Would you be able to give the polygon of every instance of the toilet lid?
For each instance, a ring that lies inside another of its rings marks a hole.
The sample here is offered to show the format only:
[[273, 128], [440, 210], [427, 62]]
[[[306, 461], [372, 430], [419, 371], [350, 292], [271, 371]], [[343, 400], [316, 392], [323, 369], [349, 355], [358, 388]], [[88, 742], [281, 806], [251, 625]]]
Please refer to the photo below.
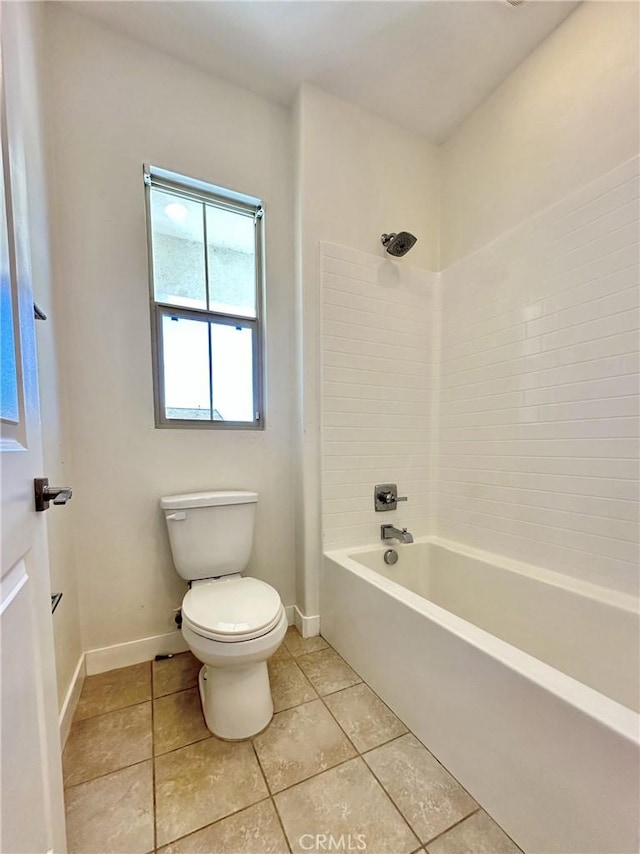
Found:
[[270, 631], [279, 621], [282, 608], [280, 597], [276, 590], [266, 583], [255, 578], [236, 577], [224, 579], [207, 581], [193, 585], [184, 598], [182, 605], [182, 617], [194, 631], [204, 636], [225, 641], [236, 641], [252, 639]]

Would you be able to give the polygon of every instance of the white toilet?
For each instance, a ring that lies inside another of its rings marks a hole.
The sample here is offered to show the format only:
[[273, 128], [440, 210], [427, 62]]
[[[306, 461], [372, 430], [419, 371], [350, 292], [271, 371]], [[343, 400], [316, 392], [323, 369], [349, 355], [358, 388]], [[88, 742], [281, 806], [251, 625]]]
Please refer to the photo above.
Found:
[[174, 564], [179, 575], [191, 583], [182, 603], [182, 633], [194, 656], [203, 663], [199, 678], [200, 695], [207, 727], [218, 737], [229, 740], [243, 740], [265, 729], [274, 714], [266, 660], [279, 648], [287, 629], [285, 610], [276, 590], [261, 580], [241, 576], [251, 554], [257, 493], [245, 491], [212, 491], [163, 497], [161, 501], [168, 529]]

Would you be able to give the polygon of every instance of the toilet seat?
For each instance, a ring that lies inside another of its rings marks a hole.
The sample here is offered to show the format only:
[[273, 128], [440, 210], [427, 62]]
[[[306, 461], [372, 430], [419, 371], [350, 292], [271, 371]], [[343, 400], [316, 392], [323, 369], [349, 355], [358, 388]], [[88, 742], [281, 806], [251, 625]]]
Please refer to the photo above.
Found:
[[259, 579], [237, 576], [206, 580], [194, 584], [185, 596], [182, 605], [183, 624], [200, 636], [222, 642], [232, 643], [250, 640], [265, 635], [277, 626], [284, 610], [278, 593], [273, 587]]

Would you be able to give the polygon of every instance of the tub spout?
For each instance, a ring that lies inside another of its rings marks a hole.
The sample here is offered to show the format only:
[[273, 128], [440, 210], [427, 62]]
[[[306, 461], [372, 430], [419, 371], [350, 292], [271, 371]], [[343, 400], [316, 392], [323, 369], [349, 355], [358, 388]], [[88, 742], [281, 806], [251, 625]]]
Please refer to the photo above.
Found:
[[384, 541], [392, 539], [395, 539], [403, 543], [413, 543], [414, 540], [412, 534], [408, 532], [406, 528], [399, 529], [390, 524], [383, 524], [381, 527], [381, 539]]

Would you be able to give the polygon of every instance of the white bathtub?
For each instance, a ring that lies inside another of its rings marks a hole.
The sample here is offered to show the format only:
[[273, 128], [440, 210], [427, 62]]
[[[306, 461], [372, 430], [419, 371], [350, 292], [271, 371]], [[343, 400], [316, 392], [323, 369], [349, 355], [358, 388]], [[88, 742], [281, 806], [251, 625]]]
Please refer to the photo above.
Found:
[[384, 545], [329, 551], [324, 557], [321, 584], [322, 633], [528, 854], [636, 854], [640, 849], [640, 637], [637, 599], [433, 537], [408, 545], [393, 545], [400, 557], [395, 567], [383, 563]]

